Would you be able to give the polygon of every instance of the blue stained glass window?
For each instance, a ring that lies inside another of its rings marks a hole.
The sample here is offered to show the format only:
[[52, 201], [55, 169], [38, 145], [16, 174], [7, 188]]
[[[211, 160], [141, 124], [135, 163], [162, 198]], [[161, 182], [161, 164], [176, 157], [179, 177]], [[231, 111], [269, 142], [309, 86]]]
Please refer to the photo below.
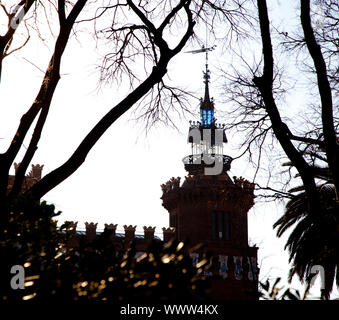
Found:
[[206, 126], [207, 124], [207, 115], [206, 110], [201, 110], [201, 121], [203, 126]]
[[211, 110], [201, 110], [201, 122], [203, 126], [208, 126], [212, 124], [213, 118], [213, 111]]
[[213, 117], [213, 115], [212, 110], [208, 110], [207, 115], [207, 125], [211, 125]]

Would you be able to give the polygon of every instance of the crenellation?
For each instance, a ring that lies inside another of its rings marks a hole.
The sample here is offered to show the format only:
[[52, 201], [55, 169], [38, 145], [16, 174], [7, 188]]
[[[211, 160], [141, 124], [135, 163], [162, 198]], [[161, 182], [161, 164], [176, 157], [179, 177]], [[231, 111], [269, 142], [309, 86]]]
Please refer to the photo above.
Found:
[[[41, 179], [42, 175], [42, 170], [44, 166], [45, 165], [38, 165], [40, 164], [33, 165], [32, 163], [32, 167], [29, 173], [25, 176], [20, 190], [22, 193], [26, 191], [30, 188]], [[11, 175], [9, 175], [8, 181], [7, 192], [9, 193], [11, 190], [13, 186], [15, 180], [15, 176]], [[15, 174], [16, 176], [20, 164], [15, 162], [14, 165]]]
[[15, 174], [16, 174], [19, 167], [21, 163], [20, 162], [18, 163], [14, 162], [14, 166]]
[[[129, 241], [134, 240], [141, 241], [146, 240], [146, 242], [151, 240], [162, 241], [159, 237], [155, 235], [156, 227], [148, 226], [143, 226], [144, 233], [142, 237], [141, 234], [135, 235], [137, 225], [123, 225], [125, 234], [117, 233], [118, 224], [108, 224], [104, 223], [104, 231], [110, 232], [110, 240], [118, 240], [125, 239]], [[85, 230], [83, 232], [83, 228], [77, 229], [78, 225], [78, 222], [69, 221], [67, 224], [66, 231], [67, 232], [73, 235], [77, 235], [78, 237], [83, 235], [87, 241], [91, 241], [98, 237], [102, 232], [102, 231], [98, 231], [97, 227], [98, 223], [90, 222], [84, 222]], [[168, 227], [170, 228], [163, 228], [163, 233], [172, 235], [174, 232], [174, 228]]]
[[152, 241], [154, 239], [154, 235], [155, 231], [156, 228], [154, 227], [148, 226], [150, 227], [145, 226], [143, 227], [144, 233], [144, 237], [145, 241]]
[[253, 193], [255, 186], [255, 184], [250, 182], [242, 177], [241, 176], [239, 177], [233, 176], [233, 178], [235, 185], [250, 193]]
[[42, 170], [44, 166], [45, 165], [41, 165], [37, 164], [35, 165], [32, 164], [31, 168], [32, 167], [30, 172], [28, 173], [27, 177], [33, 178], [39, 180], [41, 179], [42, 174]]
[[106, 224], [105, 222], [104, 227], [104, 231], [109, 232], [109, 239], [112, 241], [116, 236], [116, 231], [118, 224]]
[[96, 235], [97, 223], [90, 222], [92, 223], [85, 222], [86, 232], [86, 236], [87, 240], [92, 241], [96, 238]]
[[178, 189], [180, 187], [180, 183], [181, 177], [177, 177], [177, 178], [172, 177], [171, 179], [164, 184], [161, 184], [161, 186], [163, 193], [166, 193], [172, 190]]
[[135, 226], [129, 225], [124, 225], [123, 228], [124, 226], [125, 234], [125, 240], [128, 241], [133, 241], [135, 239], [135, 235], [136, 225]]
[[163, 205], [167, 210], [171, 210], [176, 207], [178, 202], [189, 203], [189, 202], [206, 201], [213, 201], [217, 203], [233, 202], [233, 207], [247, 208], [248, 210], [254, 205], [254, 188], [255, 184], [248, 181], [241, 177], [239, 178], [235, 177], [235, 181], [233, 184], [232, 180], [224, 177], [217, 177], [205, 176], [201, 177], [193, 176], [187, 176], [183, 183], [183, 185], [175, 189], [163, 189], [163, 193], [161, 198], [163, 201]]
[[170, 227], [166, 228], [164, 227], [162, 228], [163, 234], [163, 242], [166, 243], [175, 237], [175, 229], [174, 227]]
[[71, 236], [66, 243], [66, 247], [69, 248], [76, 248], [79, 246], [79, 242], [76, 235], [77, 235], [77, 226], [78, 222], [70, 221], [69, 221], [65, 228], [67, 233], [71, 235]]
[[78, 222], [71, 221], [66, 228], [66, 231], [72, 234], [75, 234], [77, 230], [77, 228]]

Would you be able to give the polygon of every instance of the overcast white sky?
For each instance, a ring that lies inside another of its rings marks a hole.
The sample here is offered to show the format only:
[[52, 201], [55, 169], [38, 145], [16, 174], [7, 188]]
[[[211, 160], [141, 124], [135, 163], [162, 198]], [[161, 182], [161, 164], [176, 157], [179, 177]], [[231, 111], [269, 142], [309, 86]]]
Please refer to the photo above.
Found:
[[[144, 124], [133, 120], [136, 115], [131, 111], [124, 115], [109, 129], [92, 150], [84, 163], [72, 176], [46, 195], [44, 199], [56, 205], [57, 210], [63, 211], [59, 221], [70, 220], [78, 221], [79, 228], [84, 229], [84, 222], [97, 222], [99, 230], [106, 223], [118, 223], [118, 231], [123, 231], [123, 224], [137, 225], [137, 231], [142, 232], [142, 226], [156, 226], [156, 233], [161, 233], [161, 228], [168, 225], [168, 214], [161, 204], [161, 185], [173, 176], [186, 176], [181, 159], [190, 153], [190, 148], [187, 142], [188, 120], [198, 120], [198, 100], [192, 100], [192, 110], [197, 112], [195, 119], [187, 114], [187, 119], [174, 119], [179, 131], [160, 124], [145, 135]], [[123, 97], [127, 89], [108, 85], [97, 90], [98, 71], [95, 66], [100, 63], [100, 56], [104, 51], [96, 49], [94, 41], [89, 37], [81, 36], [80, 42], [72, 40], [67, 48], [62, 61], [62, 77], [54, 97], [49, 117], [33, 163], [44, 164], [43, 175], [49, 172], [64, 162], [87, 133], [102, 116]], [[43, 73], [23, 58], [27, 59], [43, 70], [47, 64], [51, 51], [37, 42], [20, 52], [6, 59], [0, 89], [1, 103], [0, 134], [0, 151], [4, 151], [11, 139], [19, 122], [20, 115], [25, 112], [35, 98]], [[257, 203], [248, 215], [250, 243], [259, 245], [259, 263], [261, 267], [261, 278], [281, 276], [285, 278], [288, 268], [288, 255], [283, 249], [286, 238], [277, 239], [272, 228], [273, 223], [280, 217], [283, 211], [282, 205]], [[181, 52], [170, 65], [171, 80], [196, 92], [198, 96], [203, 96], [202, 71], [204, 67], [204, 54], [194, 55]], [[215, 99], [217, 110], [227, 111], [228, 107], [223, 101], [217, 69], [221, 61], [231, 61], [223, 55], [222, 48], [218, 47], [210, 56], [211, 82], [211, 94]], [[229, 176], [243, 176], [251, 180], [253, 176], [253, 169], [244, 158], [233, 162]], [[284, 1], [277, 1], [275, 14], [279, 12], [278, 19], [293, 13], [293, 7]], [[223, 148], [226, 155], [235, 156], [239, 154], [237, 149], [238, 137], [228, 135], [230, 143]], [[184, 51], [195, 49], [188, 47]]]

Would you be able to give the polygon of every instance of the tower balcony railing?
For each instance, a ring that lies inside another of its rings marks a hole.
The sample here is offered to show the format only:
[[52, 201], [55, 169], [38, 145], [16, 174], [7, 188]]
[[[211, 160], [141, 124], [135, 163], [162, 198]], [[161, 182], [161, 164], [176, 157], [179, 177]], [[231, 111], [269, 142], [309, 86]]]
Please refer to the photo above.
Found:
[[210, 164], [215, 162], [216, 161], [222, 161], [224, 166], [225, 165], [230, 165], [233, 159], [232, 157], [226, 155], [220, 154], [211, 153], [211, 154], [206, 153], [203, 153], [199, 154], [195, 154], [184, 157], [182, 161], [185, 165], [188, 164], [199, 164], [204, 163], [204, 159], [207, 159], [206, 164]]
[[[203, 153], [201, 154], [194, 154], [187, 156], [183, 158], [183, 162], [186, 170], [190, 175], [194, 175], [198, 174], [205, 173], [206, 168], [215, 168], [220, 173], [211, 173], [217, 175], [221, 173], [226, 173], [231, 167], [232, 157], [226, 155], [213, 153]], [[222, 164], [222, 167], [219, 165]]]
[[223, 129], [225, 128], [225, 124], [220, 124], [216, 123], [214, 117], [212, 120], [207, 123], [206, 122], [194, 121], [190, 121], [190, 124], [189, 129], [200, 129], [205, 127], [206, 128], [211, 128], [212, 124], [216, 129]]

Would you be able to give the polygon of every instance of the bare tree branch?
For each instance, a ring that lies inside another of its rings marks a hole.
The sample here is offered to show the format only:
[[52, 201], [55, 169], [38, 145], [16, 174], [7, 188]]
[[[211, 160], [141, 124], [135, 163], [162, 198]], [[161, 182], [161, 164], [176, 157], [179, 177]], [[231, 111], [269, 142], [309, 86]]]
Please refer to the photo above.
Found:
[[[7, 9], [2, 4], [1, 6], [8, 18], [8, 29], [6, 33], [2, 36], [0, 36], [0, 81], [1, 79], [2, 67], [2, 63], [4, 58], [8, 52], [10, 45], [12, 42], [12, 38], [15, 32], [22, 21], [24, 16], [26, 15], [35, 1], [36, 0], [29, 0], [25, 1], [21, 1], [16, 5], [15, 10], [10, 14]], [[16, 16], [18, 13], [18, 17]]]
[[148, 77], [132, 92], [124, 99], [108, 112], [94, 127], [80, 144], [71, 157], [62, 165], [45, 176], [31, 188], [28, 192], [32, 193], [35, 198], [40, 198], [75, 172], [85, 160], [89, 152], [95, 144], [112, 124], [123, 114], [128, 110], [146, 94], [150, 89], [161, 81], [167, 71], [167, 66], [169, 62], [183, 47], [192, 34], [195, 23], [192, 19], [192, 15], [189, 10], [190, 0], [186, 0], [183, 4], [184, 9], [186, 13], [188, 21], [187, 29], [174, 49], [170, 49], [164, 39], [160, 37], [159, 32], [140, 10], [130, 1], [128, 1], [133, 11], [138, 15], [145, 25], [149, 28], [155, 43], [160, 51], [160, 55], [158, 63], [154, 66], [152, 71]]
[[317, 188], [309, 167], [307, 163], [292, 143], [289, 137], [290, 130], [288, 128], [281, 118], [272, 94], [273, 74], [273, 55], [267, 10], [266, 1], [257, 1], [263, 49], [264, 61], [264, 68], [263, 75], [259, 77], [254, 77], [253, 81], [258, 88], [264, 101], [267, 114], [269, 115], [274, 133], [286, 154], [294, 164], [300, 174], [302, 180], [309, 195], [309, 210], [315, 214], [316, 214], [319, 205]]
[[[69, 36], [75, 20], [87, 2], [86, 0], [78, 0], [70, 13], [64, 26], [60, 26], [60, 31], [55, 46], [55, 50], [45, 74], [38, 95], [30, 108], [22, 117], [18, 128], [7, 151], [0, 155], [0, 201], [5, 198], [7, 190], [8, 178], [8, 174], [10, 167], [19, 151], [26, 135], [39, 111], [43, 109], [48, 110], [55, 90], [60, 78], [60, 66], [61, 58], [67, 44]], [[17, 181], [22, 181], [22, 176], [26, 171], [29, 161], [27, 164], [28, 158], [32, 158], [36, 149], [36, 144], [39, 140], [40, 134], [37, 133], [42, 130], [43, 125], [39, 130], [35, 131], [37, 135], [32, 137], [33, 145], [27, 150], [30, 155], [28, 157], [20, 171], [21, 176]], [[39, 121], [39, 125], [43, 124]]]

